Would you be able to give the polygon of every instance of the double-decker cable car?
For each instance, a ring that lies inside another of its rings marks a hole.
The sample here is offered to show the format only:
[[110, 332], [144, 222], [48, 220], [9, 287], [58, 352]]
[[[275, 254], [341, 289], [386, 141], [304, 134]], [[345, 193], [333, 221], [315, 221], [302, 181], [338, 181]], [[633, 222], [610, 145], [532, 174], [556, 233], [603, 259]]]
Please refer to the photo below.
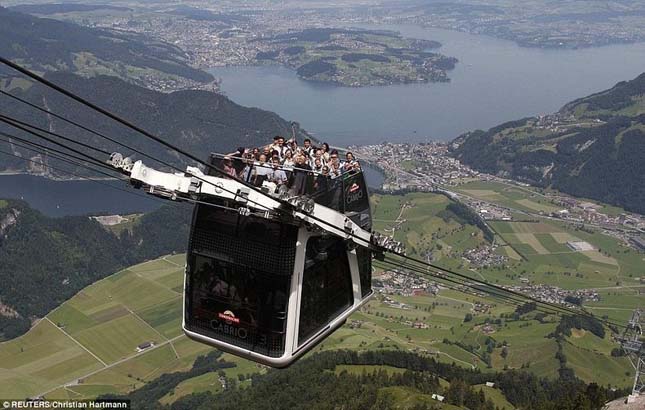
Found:
[[[145, 188], [146, 192], [166, 198], [196, 200], [187, 254], [184, 289], [183, 331], [192, 339], [245, 358], [274, 367], [286, 367], [338, 328], [371, 296], [371, 266], [373, 242], [369, 198], [364, 175], [359, 169], [325, 181], [325, 189], [290, 194], [288, 183], [282, 190], [264, 180], [259, 191], [236, 179], [204, 174], [198, 169], [189, 167], [186, 174], [170, 174], [148, 168], [139, 161], [133, 164], [116, 154], [110, 162], [127, 173], [134, 184]], [[308, 170], [289, 169], [284, 172], [306, 172], [307, 186], [316, 186], [315, 179], [322, 177]], [[227, 156], [211, 155], [210, 162], [215, 169], [221, 169], [222, 161], [231, 161]], [[246, 163], [246, 176], [266, 174], [253, 169], [266, 165]]]

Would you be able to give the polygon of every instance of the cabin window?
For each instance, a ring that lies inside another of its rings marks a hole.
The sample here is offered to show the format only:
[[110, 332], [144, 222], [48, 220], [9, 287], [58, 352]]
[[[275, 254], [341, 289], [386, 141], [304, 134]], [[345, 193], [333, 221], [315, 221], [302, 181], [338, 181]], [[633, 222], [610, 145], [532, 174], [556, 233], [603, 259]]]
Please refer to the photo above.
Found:
[[333, 237], [313, 237], [308, 240], [307, 244], [301, 296], [301, 305], [298, 336], [298, 344], [300, 345], [322, 329], [341, 313], [353, 304], [352, 281], [345, 243], [340, 239]]
[[199, 205], [196, 210], [188, 257], [188, 281], [186, 303], [186, 324], [189, 329], [203, 335], [272, 357], [283, 356], [286, 330], [287, 305], [293, 271], [298, 227], [291, 225], [267, 220], [251, 216], [244, 216], [214, 207]]
[[190, 292], [191, 304], [189, 314], [189, 322], [201, 333], [206, 333], [212, 337], [265, 355], [279, 357], [284, 351], [284, 337], [286, 329], [287, 304], [290, 281], [289, 276], [275, 276], [254, 268], [232, 264], [228, 262], [195, 254], [191, 259]]

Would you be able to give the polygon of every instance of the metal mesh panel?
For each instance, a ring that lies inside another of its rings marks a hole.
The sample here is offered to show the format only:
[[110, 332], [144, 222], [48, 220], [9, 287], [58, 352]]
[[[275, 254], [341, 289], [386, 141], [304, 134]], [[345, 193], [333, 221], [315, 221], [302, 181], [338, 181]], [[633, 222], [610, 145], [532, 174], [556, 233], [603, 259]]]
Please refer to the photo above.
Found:
[[249, 266], [262, 266], [263, 270], [269, 272], [280, 275], [292, 275], [296, 250], [295, 243], [265, 243], [255, 242], [215, 231], [196, 227], [191, 238], [191, 247], [194, 252], [223, 259], [237, 264]]

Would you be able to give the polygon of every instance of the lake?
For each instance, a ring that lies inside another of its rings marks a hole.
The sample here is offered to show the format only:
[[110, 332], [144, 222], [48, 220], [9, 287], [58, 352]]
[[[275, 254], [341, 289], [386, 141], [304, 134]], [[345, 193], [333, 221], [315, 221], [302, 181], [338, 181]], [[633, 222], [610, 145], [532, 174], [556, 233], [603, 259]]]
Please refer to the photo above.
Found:
[[359, 27], [396, 30], [409, 37], [437, 40], [443, 44], [439, 52], [459, 59], [456, 69], [449, 72], [450, 83], [411, 84], [378, 87], [348, 88], [299, 80], [292, 70], [275, 66], [215, 68], [209, 71], [222, 80], [222, 89], [233, 101], [246, 106], [254, 106], [277, 112], [286, 119], [296, 121], [318, 138], [334, 145], [362, 144], [405, 141], [449, 140], [469, 130], [490, 128], [503, 122], [530, 116], [555, 112], [569, 101], [610, 87], [620, 81], [632, 79], [645, 70], [645, 43], [574, 50], [523, 48], [510, 41], [441, 29], [427, 29], [412, 25], [364, 25]]
[[[45, 215], [57, 217], [62, 216], [95, 214], [127, 214], [152, 211], [165, 203], [146, 196], [139, 196], [144, 194], [131, 188], [121, 181], [99, 181], [100, 183], [85, 180], [73, 181], [56, 181], [32, 175], [0, 175], [0, 198], [24, 199], [31, 207], [39, 210]], [[126, 192], [105, 186], [105, 184], [114, 187], [125, 190]]]

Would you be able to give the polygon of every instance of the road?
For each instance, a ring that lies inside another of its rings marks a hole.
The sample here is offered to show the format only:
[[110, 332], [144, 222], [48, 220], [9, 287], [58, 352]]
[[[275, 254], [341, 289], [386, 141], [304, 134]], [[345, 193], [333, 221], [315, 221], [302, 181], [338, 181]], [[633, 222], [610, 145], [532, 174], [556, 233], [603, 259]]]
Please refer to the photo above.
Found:
[[63, 384], [54, 387], [37, 395], [36, 397], [42, 397], [49, 393], [58, 389], [63, 388], [69, 386], [78, 385], [78, 380], [85, 379], [91, 376], [103, 371], [111, 368], [128, 361], [139, 356], [164, 346], [186, 336], [183, 334], [175, 337], [167, 340], [142, 351], [117, 361], [99, 369], [90, 372], [81, 376], [75, 378]]

